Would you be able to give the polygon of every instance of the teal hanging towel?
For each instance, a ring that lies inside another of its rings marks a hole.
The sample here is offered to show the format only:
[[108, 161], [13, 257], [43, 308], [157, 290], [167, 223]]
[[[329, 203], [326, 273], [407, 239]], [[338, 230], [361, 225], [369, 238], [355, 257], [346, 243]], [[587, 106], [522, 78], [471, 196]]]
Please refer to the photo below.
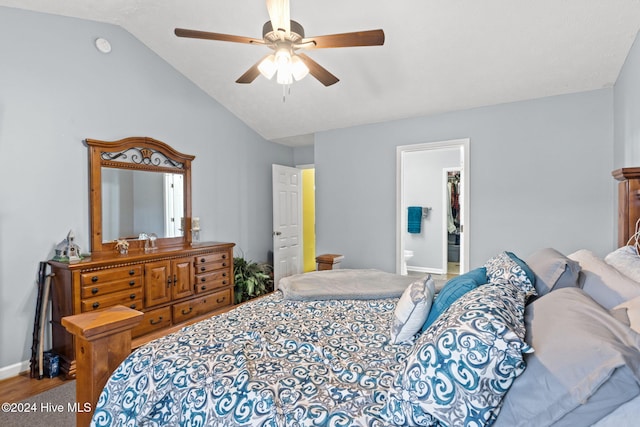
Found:
[[421, 231], [421, 224], [422, 220], [423, 208], [419, 206], [409, 206], [408, 209], [408, 227], [407, 232], [414, 234], [419, 234]]

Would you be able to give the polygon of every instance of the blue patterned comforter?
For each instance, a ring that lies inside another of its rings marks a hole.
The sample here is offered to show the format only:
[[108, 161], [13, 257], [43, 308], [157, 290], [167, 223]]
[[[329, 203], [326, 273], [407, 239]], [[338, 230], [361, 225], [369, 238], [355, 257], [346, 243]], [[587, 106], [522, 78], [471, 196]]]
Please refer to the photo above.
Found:
[[389, 336], [390, 321], [398, 299], [371, 300], [285, 301], [279, 291], [271, 295], [241, 306], [229, 312], [187, 327], [178, 332], [152, 342], [130, 355], [113, 374], [99, 399], [91, 425], [98, 426], [381, 426], [387, 425], [380, 416], [386, 395], [412, 346], [408, 344], [391, 344]]

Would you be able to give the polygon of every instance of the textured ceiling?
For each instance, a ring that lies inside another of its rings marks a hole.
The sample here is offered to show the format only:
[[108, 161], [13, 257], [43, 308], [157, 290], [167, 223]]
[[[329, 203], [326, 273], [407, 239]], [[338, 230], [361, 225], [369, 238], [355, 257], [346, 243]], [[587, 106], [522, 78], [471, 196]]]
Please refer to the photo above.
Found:
[[261, 38], [262, 24], [268, 20], [265, 0], [0, 0], [0, 5], [94, 20], [118, 25], [131, 33], [266, 139], [296, 146], [313, 142], [313, 132], [358, 125], [613, 86], [640, 25], [640, 0], [628, 0], [291, 0], [291, 18], [301, 23], [309, 36], [382, 28], [386, 36], [385, 46], [313, 50], [306, 53], [339, 78], [339, 83], [326, 88], [310, 76], [292, 85], [290, 95], [282, 102], [282, 87], [260, 76], [250, 85], [236, 85], [235, 80], [268, 51], [265, 47], [213, 41], [177, 38], [172, 31], [177, 27]]

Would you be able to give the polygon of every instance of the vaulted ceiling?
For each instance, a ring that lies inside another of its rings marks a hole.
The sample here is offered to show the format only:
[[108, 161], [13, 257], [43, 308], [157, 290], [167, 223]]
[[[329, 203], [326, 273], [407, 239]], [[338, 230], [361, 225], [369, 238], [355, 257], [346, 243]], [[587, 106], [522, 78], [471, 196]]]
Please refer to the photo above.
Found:
[[264, 0], [0, 0], [0, 5], [116, 24], [128, 31], [266, 139], [292, 145], [302, 145], [314, 141], [311, 135], [319, 131], [542, 97], [610, 87], [614, 84], [640, 26], [640, 0], [291, 0], [291, 19], [303, 24], [307, 36], [312, 36], [382, 28], [387, 36], [384, 46], [311, 50], [306, 53], [341, 80], [328, 88], [310, 76], [293, 84], [283, 103], [283, 87], [261, 76], [249, 85], [236, 84], [235, 80], [269, 51], [264, 46], [180, 38], [173, 35], [175, 27], [261, 38], [263, 25], [269, 18]]

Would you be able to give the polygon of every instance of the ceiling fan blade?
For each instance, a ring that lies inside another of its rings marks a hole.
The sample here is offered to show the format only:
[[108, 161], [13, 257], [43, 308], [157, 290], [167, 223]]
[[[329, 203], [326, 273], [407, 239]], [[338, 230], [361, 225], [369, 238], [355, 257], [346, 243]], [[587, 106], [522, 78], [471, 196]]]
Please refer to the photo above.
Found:
[[323, 85], [328, 86], [338, 83], [339, 79], [315, 61], [308, 56], [302, 53], [296, 53], [308, 68], [310, 74], [322, 83]]
[[283, 31], [286, 35], [290, 35], [290, 7], [289, 0], [266, 0], [268, 12], [272, 25], [273, 31]]
[[236, 83], [243, 84], [248, 84], [253, 82], [260, 74], [258, 67], [261, 62], [269, 55], [262, 58], [251, 67], [241, 76], [236, 80]]
[[301, 43], [306, 43], [311, 42], [316, 45], [308, 48], [333, 48], [346, 47], [383, 45], [385, 40], [385, 36], [382, 29], [375, 30], [372, 30], [328, 35], [306, 38], [301, 41]]
[[194, 30], [178, 28], [174, 30], [176, 36], [180, 37], [202, 39], [223, 41], [240, 43], [253, 44], [265, 44], [264, 40], [241, 36], [232, 35], [217, 33]]

